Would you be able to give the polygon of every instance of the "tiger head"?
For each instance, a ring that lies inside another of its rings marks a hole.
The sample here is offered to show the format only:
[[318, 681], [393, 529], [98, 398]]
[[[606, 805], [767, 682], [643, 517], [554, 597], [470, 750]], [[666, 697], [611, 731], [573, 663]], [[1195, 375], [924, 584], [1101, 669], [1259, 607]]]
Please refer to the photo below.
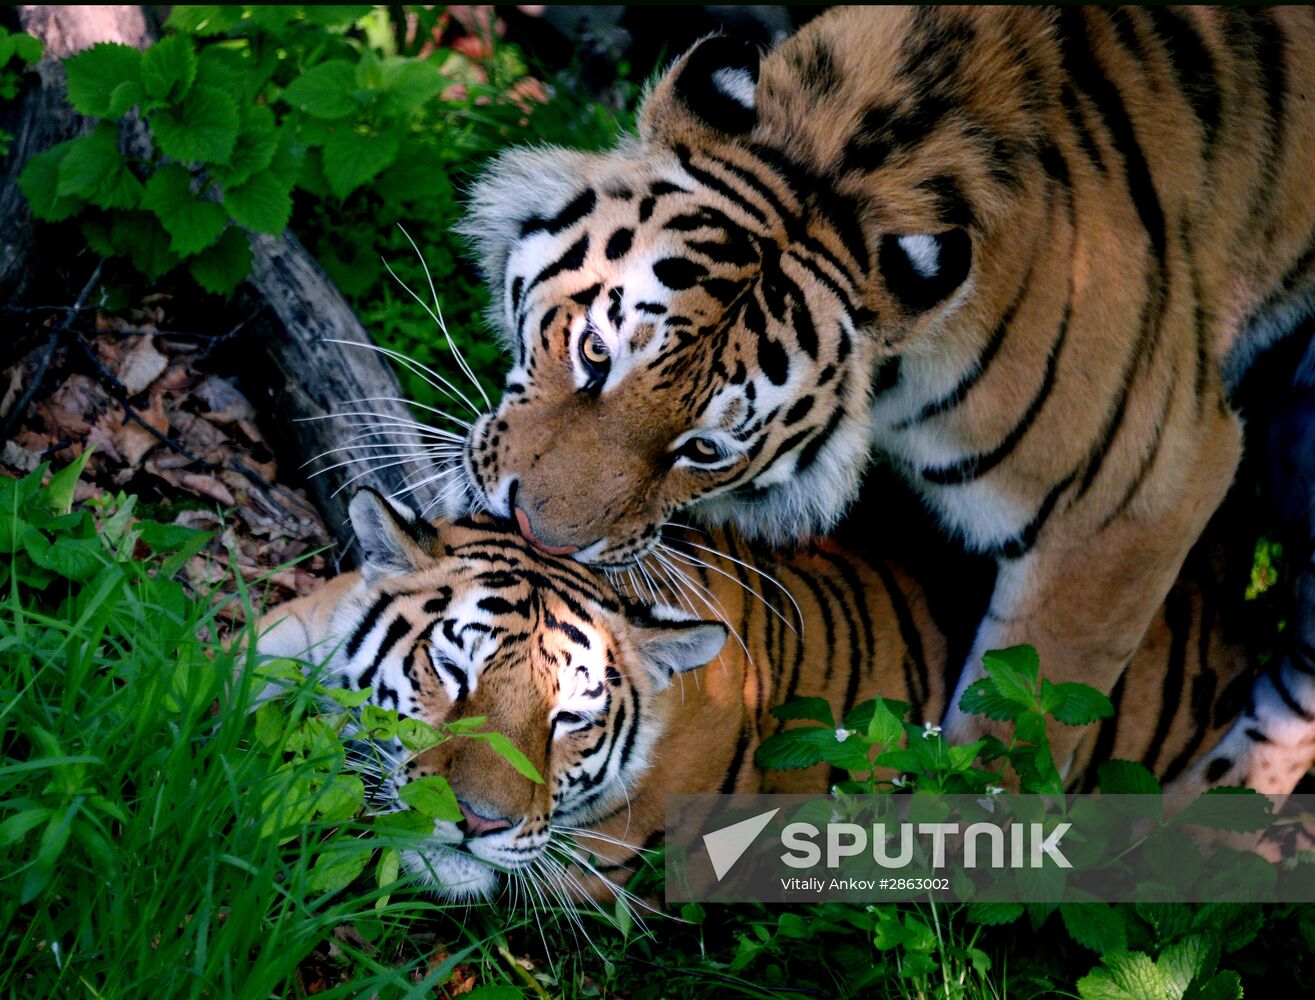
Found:
[[407, 758], [399, 744], [369, 747], [381, 762], [373, 799], [397, 806], [398, 787], [425, 775], [443, 775], [452, 786], [464, 818], [461, 822], [436, 821], [432, 841], [403, 855], [404, 863], [421, 881], [452, 897], [485, 897], [499, 884], [499, 872], [530, 873], [563, 827], [582, 827], [624, 807], [664, 729], [666, 702], [661, 696], [674, 674], [703, 666], [717, 657], [728, 633], [721, 623], [696, 620], [665, 609], [631, 608], [594, 572], [569, 561], [546, 558], [509, 527], [482, 517], [432, 525], [370, 491], [361, 491], [350, 504], [350, 517], [363, 551], [363, 570], [338, 577], [317, 593], [275, 609], [262, 622], [258, 653], [324, 662], [325, 683], [372, 690], [369, 702], [436, 725], [478, 715], [522, 752], [545, 781], [524, 777], [485, 741], [460, 737]]
[[971, 243], [962, 227], [941, 232], [930, 198], [891, 199], [886, 235], [869, 246], [867, 211], [781, 149], [758, 142], [759, 59], [748, 44], [714, 36], [683, 56], [644, 102], [638, 139], [602, 154], [541, 147], [504, 155], [477, 186], [465, 232], [476, 244], [494, 296], [493, 321], [507, 341], [513, 361], [499, 408], [478, 420], [467, 435], [453, 513], [474, 507], [511, 519], [543, 550], [592, 564], [623, 565], [636, 561], [658, 542], [662, 525], [679, 510], [778, 543], [829, 527], [855, 496], [870, 448], [872, 379], [878, 362], [947, 303], [969, 274]]

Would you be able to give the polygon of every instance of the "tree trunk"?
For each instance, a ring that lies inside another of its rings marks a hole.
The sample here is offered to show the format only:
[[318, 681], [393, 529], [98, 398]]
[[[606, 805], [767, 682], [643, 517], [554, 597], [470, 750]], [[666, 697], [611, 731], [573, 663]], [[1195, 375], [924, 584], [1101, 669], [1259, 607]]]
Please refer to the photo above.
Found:
[[[272, 438], [286, 442], [285, 464], [293, 466], [338, 445], [349, 436], [345, 421], [328, 419], [337, 409], [368, 410], [376, 421], [413, 420], [388, 362], [377, 352], [329, 342], [336, 340], [367, 346], [372, 342], [344, 299], [296, 238], [287, 232], [279, 236], [257, 235], [252, 238], [254, 264], [243, 295], [253, 301], [258, 318], [244, 334], [252, 346], [251, 375], [271, 388], [273, 407], [266, 424]], [[16, 181], [28, 159], [54, 144], [87, 132], [92, 124], [66, 105], [64, 72], [58, 60], [104, 40], [145, 47], [152, 36], [141, 6], [63, 6], [43, 5], [18, 7], [20, 27], [44, 42], [45, 54], [7, 129], [16, 136], [0, 184], [0, 301], [19, 301], [38, 273], [57, 265], [54, 255], [39, 252], [33, 238], [34, 222]], [[345, 509], [355, 488], [369, 486], [386, 495], [425, 476], [424, 466], [408, 461], [371, 472], [371, 465], [397, 460], [372, 458], [368, 447], [355, 445], [315, 464], [327, 471], [308, 480], [309, 492], [346, 551], [353, 540]], [[141, 121], [125, 121], [123, 142], [126, 148], [148, 148], [149, 138]], [[433, 496], [432, 490], [417, 490], [409, 499], [423, 508]]]
[[[354, 435], [345, 419], [324, 419], [344, 410], [369, 412], [370, 418], [358, 418], [396, 431], [395, 422], [416, 419], [400, 399], [401, 389], [384, 357], [368, 347], [373, 343], [338, 290], [290, 232], [280, 236], [256, 235], [251, 242], [255, 260], [248, 283], [264, 310], [259, 326], [269, 332], [258, 341], [278, 377], [272, 380], [274, 416], [280, 436], [303, 461], [334, 448], [345, 449], [312, 465], [308, 489], [331, 529], [345, 545], [353, 540], [345, 511], [355, 489], [368, 486], [386, 495], [425, 477], [425, 465], [395, 458], [371, 458], [370, 439], [352, 446], [345, 441]], [[435, 492], [431, 487], [407, 494], [409, 503], [425, 510]], [[369, 471], [373, 466], [400, 462], [391, 468]]]

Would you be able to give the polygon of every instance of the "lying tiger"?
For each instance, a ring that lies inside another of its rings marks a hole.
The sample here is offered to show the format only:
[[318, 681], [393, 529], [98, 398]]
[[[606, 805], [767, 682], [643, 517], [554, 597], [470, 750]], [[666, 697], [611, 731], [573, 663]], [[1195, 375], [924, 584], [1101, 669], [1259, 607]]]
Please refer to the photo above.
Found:
[[[898, 567], [821, 546], [789, 555], [764, 556], [723, 533], [709, 540], [729, 555], [714, 570], [689, 570], [685, 592], [705, 602], [738, 634], [729, 642], [727, 625], [667, 606], [638, 607], [604, 573], [536, 550], [510, 525], [481, 516], [432, 525], [364, 490], [350, 504], [351, 519], [364, 553], [364, 570], [340, 575], [316, 593], [276, 608], [260, 624], [259, 652], [327, 662], [328, 675], [346, 686], [373, 689], [372, 702], [434, 723], [477, 714], [508, 736], [547, 780], [540, 785], [520, 776], [481, 741], [460, 741], [424, 751], [398, 768], [391, 787], [420, 775], [444, 774], [456, 792], [465, 820], [435, 823], [433, 847], [406, 853], [406, 863], [422, 880], [455, 897], [487, 897], [498, 884], [499, 870], [540, 878], [570, 858], [593, 896], [604, 897], [629, 876], [639, 851], [661, 840], [666, 795], [747, 791], [816, 792], [829, 787], [826, 769], [767, 773], [754, 765], [755, 750], [780, 724], [768, 710], [794, 696], [821, 696], [839, 717], [858, 702], [878, 695], [910, 702], [915, 720], [940, 718], [947, 694], [946, 642], [917, 583]], [[1100, 755], [1146, 760], [1162, 775], [1181, 770], [1220, 730], [1219, 693], [1245, 674], [1245, 655], [1221, 639], [1215, 619], [1203, 617], [1202, 583], [1184, 578], [1133, 662], [1127, 684], [1139, 694], [1093, 736]], [[1146, 697], [1166, 675], [1178, 677], [1194, 697]], [[797, 608], [763, 574], [770, 574], [794, 595]]]

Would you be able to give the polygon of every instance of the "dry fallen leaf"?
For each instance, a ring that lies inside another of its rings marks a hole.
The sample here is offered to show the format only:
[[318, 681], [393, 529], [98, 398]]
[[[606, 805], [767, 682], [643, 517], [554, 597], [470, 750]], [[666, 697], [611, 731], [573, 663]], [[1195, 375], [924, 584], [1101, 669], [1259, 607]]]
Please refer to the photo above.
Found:
[[[332, 542], [326, 525], [302, 492], [278, 482], [278, 465], [258, 423], [259, 413], [240, 390], [240, 372], [199, 369], [201, 354], [194, 340], [153, 335], [166, 316], [163, 303], [149, 309], [98, 315], [95, 326], [105, 332], [88, 338], [88, 347], [124, 385], [144, 426], [126, 415], [124, 407], [99, 381], [71, 368], [81, 355], [77, 350], [57, 352], [34, 399], [0, 453], [0, 474], [22, 475], [49, 459], [57, 466], [71, 461], [92, 445], [94, 452], [74, 497], [80, 502], [125, 489], [156, 505], [190, 505], [172, 515], [173, 523], [213, 533], [203, 549], [182, 570], [187, 586], [216, 603], [220, 640], [243, 622], [243, 603], [234, 600], [234, 574], [260, 583], [252, 588], [257, 607], [267, 607], [320, 588], [332, 571], [332, 561], [316, 551]], [[36, 368], [35, 352], [0, 376], [9, 407]]]
[[121, 361], [115, 369], [115, 375], [131, 395], [135, 395], [143, 391], [168, 368], [168, 360], [155, 348], [152, 336], [143, 336], [133, 339], [131, 347], [124, 353]]
[[208, 419], [219, 424], [226, 424], [241, 421], [253, 421], [256, 417], [255, 407], [234, 386], [231, 381], [214, 376], [209, 376], [190, 393], [206, 405]]
[[236, 506], [237, 501], [227, 487], [215, 476], [198, 473], [183, 473], [180, 478], [180, 482], [184, 487], [200, 496], [208, 497], [226, 506]]

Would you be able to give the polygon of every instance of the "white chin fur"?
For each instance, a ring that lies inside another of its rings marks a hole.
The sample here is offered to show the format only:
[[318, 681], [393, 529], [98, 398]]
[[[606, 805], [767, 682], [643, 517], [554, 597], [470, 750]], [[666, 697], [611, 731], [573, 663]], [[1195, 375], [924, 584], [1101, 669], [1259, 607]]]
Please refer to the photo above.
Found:
[[470, 854], [440, 846], [432, 849], [402, 851], [401, 858], [404, 868], [416, 877], [417, 882], [445, 899], [480, 901], [491, 898], [499, 883], [499, 873]]

